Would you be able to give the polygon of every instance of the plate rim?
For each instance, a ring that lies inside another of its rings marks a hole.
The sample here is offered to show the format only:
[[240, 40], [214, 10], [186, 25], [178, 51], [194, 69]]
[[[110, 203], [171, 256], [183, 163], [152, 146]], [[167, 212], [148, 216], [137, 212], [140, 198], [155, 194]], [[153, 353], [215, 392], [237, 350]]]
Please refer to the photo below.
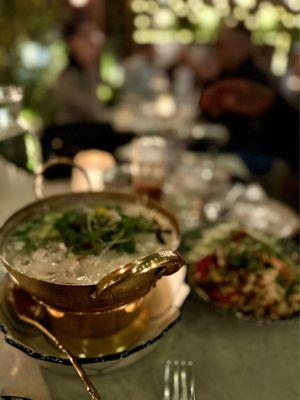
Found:
[[[161, 338], [175, 325], [179, 322], [182, 316], [181, 311], [187, 299], [186, 298], [180, 309], [179, 307], [173, 307], [178, 310], [179, 314], [175, 320], [173, 321], [156, 336], [132, 348], [123, 351], [118, 353], [114, 353], [97, 357], [78, 358], [78, 362], [81, 364], [91, 364], [111, 361], [120, 360], [126, 358], [135, 353], [148, 347], [156, 342]], [[4, 339], [7, 344], [16, 348], [32, 358], [47, 362], [71, 366], [71, 362], [67, 359], [59, 357], [43, 354], [45, 353], [40, 353], [34, 350], [28, 346], [9, 336], [8, 330], [1, 320], [0, 323], [0, 332], [2, 332], [4, 336]]]
[[[155, 343], [160, 339], [174, 326], [179, 322], [182, 316], [182, 311], [191, 293], [190, 287], [189, 291], [180, 305], [170, 304], [170, 308], [174, 309], [178, 314], [175, 319], [170, 322], [159, 334], [149, 339], [130, 348], [117, 353], [113, 353], [96, 357], [77, 358], [80, 364], [95, 364], [119, 360], [126, 358], [150, 346]], [[33, 349], [29, 346], [12, 337], [5, 323], [0, 318], [0, 331], [3, 335], [3, 340], [9, 345], [21, 351], [30, 357], [38, 360], [60, 365], [71, 366], [71, 363], [68, 359], [39, 352]], [[181, 284], [187, 285], [186, 280], [186, 271], [185, 269], [183, 276], [180, 280]]]

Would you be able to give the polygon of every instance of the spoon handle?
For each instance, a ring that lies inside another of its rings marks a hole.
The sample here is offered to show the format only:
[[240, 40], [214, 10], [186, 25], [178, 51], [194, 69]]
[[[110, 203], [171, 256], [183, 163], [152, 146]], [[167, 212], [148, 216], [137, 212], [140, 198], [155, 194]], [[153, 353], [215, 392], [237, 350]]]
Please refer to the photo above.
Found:
[[54, 343], [57, 347], [62, 352], [66, 355], [79, 376], [84, 384], [86, 389], [90, 396], [94, 400], [104, 400], [100, 396], [92, 382], [90, 380], [81, 366], [78, 362], [75, 356], [59, 341], [57, 337], [50, 332], [46, 327], [37, 321], [28, 317], [25, 315], [19, 315], [19, 318], [28, 323], [34, 326], [38, 329]]

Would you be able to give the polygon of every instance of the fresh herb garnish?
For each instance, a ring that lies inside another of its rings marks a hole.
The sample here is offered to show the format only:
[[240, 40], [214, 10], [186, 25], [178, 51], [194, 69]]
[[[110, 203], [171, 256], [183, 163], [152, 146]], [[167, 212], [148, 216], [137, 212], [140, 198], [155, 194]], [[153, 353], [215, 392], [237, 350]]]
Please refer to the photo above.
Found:
[[268, 269], [274, 267], [270, 260], [273, 258], [279, 258], [288, 262], [286, 255], [279, 244], [277, 240], [264, 240], [261, 238], [258, 239], [250, 234], [245, 234], [237, 240], [233, 236], [233, 241], [229, 236], [226, 246], [223, 247], [224, 257], [229, 265], [236, 268], [245, 268], [253, 271], [258, 270], [263, 266]]
[[135, 216], [126, 214], [118, 207], [107, 206], [94, 209], [73, 209], [60, 213], [50, 213], [34, 218], [14, 233], [14, 237], [23, 242], [23, 251], [29, 252], [48, 245], [55, 242], [62, 242], [66, 246], [68, 250], [80, 255], [98, 255], [113, 249], [121, 253], [134, 253], [136, 249], [136, 235], [146, 233], [153, 233], [158, 243], [165, 243], [164, 234], [170, 231], [163, 230], [155, 220], [148, 219], [140, 215]]

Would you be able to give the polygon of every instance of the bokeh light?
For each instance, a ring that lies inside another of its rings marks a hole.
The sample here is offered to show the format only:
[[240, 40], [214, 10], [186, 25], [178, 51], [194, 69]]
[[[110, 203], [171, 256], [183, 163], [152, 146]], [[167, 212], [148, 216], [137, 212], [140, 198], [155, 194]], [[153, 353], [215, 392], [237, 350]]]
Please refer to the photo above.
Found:
[[194, 36], [193, 32], [187, 29], [181, 29], [175, 33], [175, 40], [182, 44], [188, 44], [193, 42]]
[[246, 19], [246, 18], [249, 14], [248, 9], [238, 6], [233, 9], [233, 14], [236, 19], [242, 21]]
[[77, 7], [82, 7], [86, 6], [89, 2], [89, 0], [69, 0], [69, 2], [72, 6]]
[[256, 0], [235, 0], [234, 2], [239, 6], [245, 9], [251, 9], [255, 7], [256, 5]]
[[97, 88], [96, 92], [97, 96], [101, 102], [106, 103], [107, 103], [112, 100], [113, 96], [113, 92], [110, 86], [106, 84], [100, 84]]
[[19, 49], [21, 61], [25, 68], [31, 69], [38, 68], [42, 68], [46, 67], [49, 63], [51, 56], [49, 49], [45, 46], [42, 46], [39, 42], [28, 41], [20, 44]]
[[141, 29], [149, 28], [151, 25], [151, 21], [150, 17], [144, 14], [142, 14], [137, 16], [136, 16], [134, 20], [134, 24], [136, 28]]
[[270, 3], [266, 2], [262, 2], [260, 5], [256, 15], [257, 20], [257, 24], [259, 29], [268, 30], [276, 28], [277, 25], [279, 21], [279, 16], [278, 11], [275, 6]]
[[300, 11], [300, 4], [299, 0], [285, 0], [285, 2], [292, 11]]
[[177, 18], [176, 17], [174, 13], [170, 9], [164, 8], [160, 8], [156, 13], [153, 18], [154, 26], [158, 28], [166, 29], [172, 27], [175, 23]]
[[133, 0], [131, 3], [131, 10], [136, 13], [138, 13], [143, 12], [147, 10], [147, 2], [142, 0]]

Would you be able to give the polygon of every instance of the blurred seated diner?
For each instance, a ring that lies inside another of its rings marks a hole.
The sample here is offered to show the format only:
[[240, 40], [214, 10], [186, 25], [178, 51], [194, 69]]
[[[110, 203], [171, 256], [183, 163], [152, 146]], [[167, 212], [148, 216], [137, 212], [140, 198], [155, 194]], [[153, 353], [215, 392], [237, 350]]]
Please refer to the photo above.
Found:
[[[211, 85], [203, 94], [200, 101], [202, 111], [211, 119], [221, 121], [230, 129], [231, 137], [228, 147], [238, 153], [251, 168], [254, 175], [264, 175], [272, 168], [275, 160], [279, 158], [284, 160], [289, 169], [285, 176], [281, 195], [297, 208], [299, 195], [299, 146], [298, 115], [297, 110], [292, 107], [280, 96], [268, 87], [250, 80], [239, 78], [221, 80]], [[289, 194], [285, 193], [287, 186]]]
[[97, 97], [96, 90], [99, 83], [99, 60], [101, 56], [101, 52], [105, 42], [105, 36], [97, 27], [93, 22], [85, 21], [74, 21], [66, 26], [64, 33], [68, 48], [69, 53], [68, 65], [58, 78], [55, 89], [56, 111], [56, 123], [63, 124], [81, 122], [100, 121], [103, 117], [104, 108]]
[[257, 66], [253, 60], [254, 48], [250, 38], [250, 34], [243, 25], [238, 25], [237, 27], [233, 28], [226, 27], [222, 29], [216, 44], [216, 55], [219, 62], [221, 70], [218, 79], [224, 78], [235, 77], [247, 78], [260, 83], [266, 83], [267, 79], [263, 70]]

